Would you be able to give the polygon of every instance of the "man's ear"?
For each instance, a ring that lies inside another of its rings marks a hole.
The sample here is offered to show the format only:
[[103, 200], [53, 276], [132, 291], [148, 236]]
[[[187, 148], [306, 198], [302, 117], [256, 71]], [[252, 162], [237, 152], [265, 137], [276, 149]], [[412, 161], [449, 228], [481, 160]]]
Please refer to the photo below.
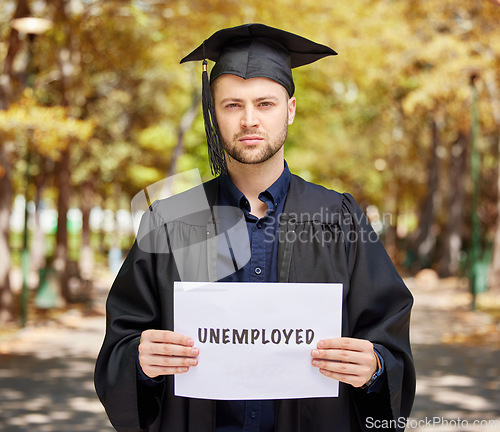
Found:
[[288, 101], [288, 125], [291, 125], [293, 122], [295, 117], [296, 107], [296, 99], [295, 97], [291, 97]]

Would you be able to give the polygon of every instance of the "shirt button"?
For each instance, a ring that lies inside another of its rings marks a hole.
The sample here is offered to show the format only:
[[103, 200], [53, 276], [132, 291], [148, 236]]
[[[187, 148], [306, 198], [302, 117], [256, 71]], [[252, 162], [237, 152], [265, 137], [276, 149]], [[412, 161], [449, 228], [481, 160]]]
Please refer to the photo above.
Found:
[[256, 273], [254, 274], [260, 275], [262, 271], [263, 270], [259, 267], [256, 267], [254, 271]]
[[255, 411], [251, 411], [253, 412], [250, 412], [250, 416], [253, 420], [254, 419], [256, 418], [256, 414]]
[[261, 229], [262, 227], [262, 223], [260, 222], [258, 222], [256, 226], [257, 226], [258, 229]]

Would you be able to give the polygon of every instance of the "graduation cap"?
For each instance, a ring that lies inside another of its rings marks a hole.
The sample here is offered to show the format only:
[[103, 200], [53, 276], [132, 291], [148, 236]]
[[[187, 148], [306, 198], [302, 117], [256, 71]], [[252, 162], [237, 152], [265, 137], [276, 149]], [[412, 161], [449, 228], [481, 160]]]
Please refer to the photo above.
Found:
[[[210, 84], [223, 74], [231, 74], [246, 79], [261, 77], [268, 78], [282, 85], [291, 97], [295, 90], [291, 69], [311, 63], [324, 57], [337, 54], [334, 50], [324, 45], [319, 44], [295, 34], [261, 24], [246, 24], [239, 26], [220, 30], [204, 41], [199, 47], [182, 59], [181, 63], [192, 61], [203, 61], [202, 90], [202, 101], [206, 135], [209, 148], [209, 157], [212, 174], [227, 173], [227, 166], [210, 90]], [[207, 59], [212, 60], [215, 64], [208, 80]]]

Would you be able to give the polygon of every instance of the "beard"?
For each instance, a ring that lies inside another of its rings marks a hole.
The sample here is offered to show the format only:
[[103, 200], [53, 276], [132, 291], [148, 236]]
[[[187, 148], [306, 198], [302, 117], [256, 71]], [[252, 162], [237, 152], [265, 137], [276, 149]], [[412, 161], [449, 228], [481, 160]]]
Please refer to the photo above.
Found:
[[[234, 135], [231, 141], [223, 140], [224, 149], [229, 157], [243, 164], [259, 164], [265, 162], [275, 155], [283, 146], [287, 137], [288, 129], [288, 118], [279, 133], [273, 138], [269, 138], [268, 134], [251, 129], [240, 132]], [[248, 147], [242, 147], [237, 140], [248, 135], [256, 135], [264, 139], [264, 146], [256, 148]]]

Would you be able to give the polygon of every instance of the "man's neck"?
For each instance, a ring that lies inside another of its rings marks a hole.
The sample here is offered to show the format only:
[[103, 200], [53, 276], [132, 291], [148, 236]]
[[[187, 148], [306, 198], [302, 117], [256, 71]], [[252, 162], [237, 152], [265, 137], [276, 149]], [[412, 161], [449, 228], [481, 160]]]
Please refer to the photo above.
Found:
[[258, 164], [243, 164], [233, 160], [228, 161], [228, 166], [229, 176], [235, 185], [245, 196], [249, 200], [252, 210], [252, 214], [258, 217], [263, 217], [267, 210], [267, 205], [258, 199], [259, 194], [271, 186], [280, 176], [284, 169], [284, 159], [282, 155], [281, 157], [273, 157], [264, 163]]

